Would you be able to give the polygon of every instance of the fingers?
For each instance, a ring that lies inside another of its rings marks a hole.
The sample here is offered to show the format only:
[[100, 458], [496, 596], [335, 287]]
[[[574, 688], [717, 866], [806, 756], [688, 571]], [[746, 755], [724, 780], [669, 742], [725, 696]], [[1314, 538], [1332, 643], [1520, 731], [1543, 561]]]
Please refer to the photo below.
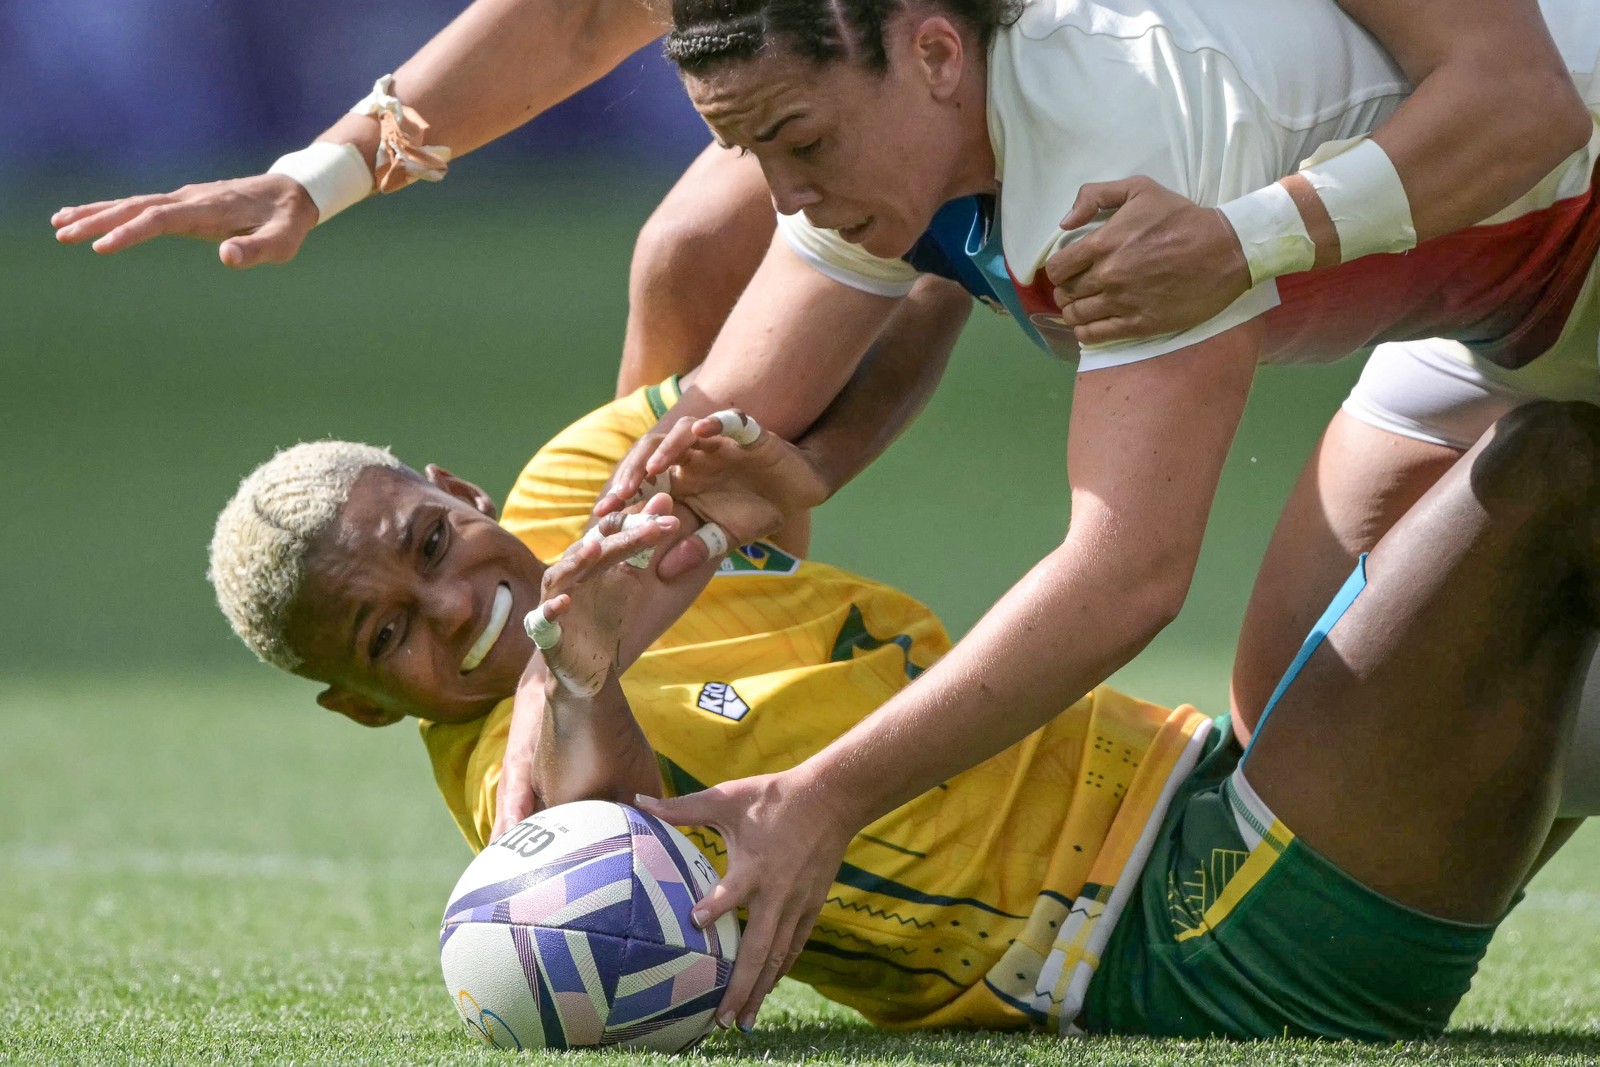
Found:
[[121, 201], [119, 200], [105, 200], [82, 205], [70, 206], [65, 206], [57, 210], [50, 218], [51, 224], [58, 229], [76, 222], [81, 219], [97, 213]]
[[710, 562], [727, 554], [732, 546], [729, 537], [719, 524], [709, 521], [693, 535], [685, 538], [667, 552], [657, 568], [658, 576], [666, 582], [683, 576]]
[[645, 435], [614, 470], [610, 487], [597, 503], [593, 511], [595, 517], [603, 517], [623, 510], [640, 491], [650, 473], [646, 469], [646, 463], [652, 452], [653, 444], [661, 435], [653, 432]]
[[1151, 331], [1139, 319], [1123, 316], [1115, 316], [1073, 328], [1074, 336], [1080, 345], [1095, 345], [1127, 340], [1148, 336]]
[[496, 818], [490, 837], [492, 841], [533, 813], [535, 805], [535, 796], [530, 778], [524, 769], [514, 769], [510, 762], [505, 765], [496, 793]]
[[814, 919], [797, 923], [785, 947], [775, 944], [769, 949], [767, 961], [763, 964], [754, 989], [738, 1015], [738, 1025], [741, 1030], [748, 1033], [753, 1029], [759, 1010], [765, 999], [793, 966], [808, 940], [814, 922]]
[[741, 446], [753, 445], [759, 438], [762, 431], [756, 420], [742, 412], [732, 409], [727, 409], [714, 413], [709, 418], [717, 421], [720, 426], [722, 434]]
[[51, 219], [56, 226], [56, 238], [60, 243], [77, 244], [92, 238], [100, 237], [135, 217], [141, 212], [166, 202], [166, 197], [157, 195], [147, 195], [113, 201], [103, 202], [71, 210], [73, 214], [62, 222]]
[[1074, 299], [1063, 295], [1065, 290], [1058, 288], [1053, 292], [1061, 310], [1061, 317], [1068, 326], [1075, 327], [1086, 325], [1111, 317], [1117, 313], [1118, 307], [1112, 298], [1102, 294]]
[[706, 543], [697, 537], [689, 537], [684, 539], [670, 549], [657, 566], [657, 574], [664, 581], [670, 581], [690, 573], [707, 563], [711, 558]]
[[243, 269], [264, 264], [281, 264], [293, 258], [298, 252], [306, 235], [286, 219], [275, 218], [252, 233], [228, 238], [219, 246], [219, 258], [228, 268]]
[[1135, 177], [1112, 182], [1089, 183], [1082, 186], [1072, 207], [1059, 225], [1064, 230], [1073, 230], [1089, 224], [1102, 211], [1114, 210], [1120, 207], [1134, 194], [1145, 179]]
[[649, 475], [659, 475], [678, 462], [681, 457], [693, 446], [695, 439], [693, 428], [697, 421], [686, 415], [677, 421], [663, 438], [646, 461], [645, 470]]
[[562, 635], [559, 617], [570, 607], [571, 597], [563, 593], [543, 602], [532, 611], [528, 612], [524, 619], [524, 628], [529, 637], [541, 651], [551, 651], [559, 645]]

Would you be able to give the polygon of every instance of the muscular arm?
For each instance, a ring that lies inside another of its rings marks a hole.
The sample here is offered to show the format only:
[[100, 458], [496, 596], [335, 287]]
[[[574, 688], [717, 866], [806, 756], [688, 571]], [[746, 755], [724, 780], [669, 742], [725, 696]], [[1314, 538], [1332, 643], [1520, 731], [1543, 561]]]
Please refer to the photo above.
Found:
[[1587, 141], [1593, 125], [1534, 0], [1339, 0], [1342, 7], [1382, 43], [1416, 87], [1414, 94], [1372, 135], [1393, 160], [1407, 192], [1419, 241], [1477, 223], [1510, 204]]
[[844, 736], [792, 770], [727, 783], [694, 795], [645, 805], [673, 823], [714, 825], [730, 842], [728, 874], [694, 916], [700, 927], [742, 904], [749, 908], [745, 940], [718, 1015], [723, 1022], [752, 1023], [761, 1000], [804, 946], [826, 891], [853, 834], [882, 814], [1026, 736], [1130, 659], [1175, 615], [1186, 594], [1220, 471], [1246, 399], [1262, 337], [1258, 319], [1177, 353], [1142, 363], [1081, 374], [1075, 390], [1068, 459], [1073, 488], [1071, 524], [1063, 544], [1026, 574], [951, 652]]
[[[1393, 162], [1407, 198], [1417, 239], [1426, 240], [1479, 222], [1508, 206], [1587, 142], [1593, 123], [1551, 38], [1536, 0], [1339, 0], [1345, 10], [1379, 40], [1417, 88], [1371, 136]], [[1101, 211], [1115, 212], [1100, 230], [1055, 252], [1045, 267], [1064, 317], [1082, 344], [1102, 344], [1188, 329], [1216, 315], [1251, 286], [1251, 271], [1238, 235], [1225, 217], [1143, 177], [1085, 185], [1061, 225], [1068, 230], [1084, 226]], [[1341, 262], [1338, 234], [1319, 196], [1303, 176], [1292, 175], [1281, 180], [1297, 204], [1315, 249], [1315, 268]]]
[[1248, 323], [1190, 349], [1146, 362], [1079, 375], [1076, 386], [1068, 448], [1072, 496], [1071, 520], [1065, 540], [1008, 592], [955, 648], [908, 688], [804, 766], [804, 773], [827, 785], [829, 797], [848, 799], [853, 817], [868, 821], [1026, 736], [1125, 664], [1176, 615], [1187, 593], [1218, 478], [1246, 399], [1259, 345], [1259, 323]]
[[[430, 124], [430, 142], [449, 146], [457, 156], [470, 152], [518, 127], [598, 79], [628, 55], [664, 32], [665, 22], [657, 8], [644, 0], [477, 0], [395, 72], [395, 94]], [[369, 117], [346, 115], [316, 139], [355, 144], [370, 163], [377, 141], [377, 121]]]

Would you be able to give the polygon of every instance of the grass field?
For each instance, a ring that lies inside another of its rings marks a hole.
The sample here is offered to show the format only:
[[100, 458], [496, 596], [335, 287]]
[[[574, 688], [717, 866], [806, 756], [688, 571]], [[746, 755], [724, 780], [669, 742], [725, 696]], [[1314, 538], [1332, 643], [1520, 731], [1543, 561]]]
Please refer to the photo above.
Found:
[[[329, 434], [388, 442], [411, 461], [436, 460], [498, 491], [546, 435], [607, 396], [620, 338], [629, 240], [658, 188], [551, 175], [536, 188], [463, 172], [447, 192], [419, 191], [341, 219], [292, 268], [229, 275], [205, 246], [155, 246], [112, 261], [52, 245], [43, 219], [58, 202], [119, 190], [79, 183], [50, 197], [16, 196], [0, 219], [0, 320], [7, 326], [0, 364], [0, 490], [9, 505], [0, 550], [0, 1062], [501, 1062], [461, 1032], [437, 972], [436, 925], [448, 890], [469, 856], [435, 796], [420, 745], [406, 726], [369, 734], [313, 709], [310, 686], [254, 668], [214, 612], [202, 574], [210, 521], [238, 477], [278, 444]], [[1058, 536], [1066, 515], [1061, 450], [1072, 377], [984, 316], [971, 326], [947, 382], [924, 421], [820, 518], [815, 554], [918, 592], [959, 631]], [[880, 1035], [797, 986], [779, 990], [755, 1035], [717, 1035], [684, 1059], [895, 1063], [1600, 1063], [1600, 837], [1582, 833], [1509, 920], [1447, 1042], [1379, 1049], [1297, 1043], [1263, 1046], [1055, 1040], [1001, 1035]], [[1347, 368], [1264, 372], [1231, 463], [1186, 617], [1119, 679], [1127, 689], [1159, 699], [1222, 706], [1229, 651], [1252, 569], [1295, 468], [1353, 376]]]

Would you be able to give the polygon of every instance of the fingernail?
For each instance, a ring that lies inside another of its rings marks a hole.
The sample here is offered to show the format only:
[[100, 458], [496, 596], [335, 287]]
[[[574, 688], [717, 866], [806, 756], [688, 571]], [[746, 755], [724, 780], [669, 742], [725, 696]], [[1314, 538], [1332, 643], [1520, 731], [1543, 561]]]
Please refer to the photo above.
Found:
[[675, 525], [678, 521], [676, 517], [672, 515], [658, 515], [653, 517], [654, 521], [657, 525], [666, 526]]
[[691, 914], [691, 920], [696, 927], [702, 929], [706, 927], [710, 921], [708, 912], [701, 909], [694, 909]]
[[728, 1012], [717, 1015], [716, 1019], [716, 1023], [720, 1028], [725, 1030], [734, 1026], [734, 1017], [732, 1012]]
[[747, 1016], [738, 1022], [738, 1028], [744, 1033], [748, 1034], [754, 1031], [754, 1016]]
[[642, 794], [635, 793], [634, 802], [636, 806], [641, 806], [655, 799], [655, 798]]

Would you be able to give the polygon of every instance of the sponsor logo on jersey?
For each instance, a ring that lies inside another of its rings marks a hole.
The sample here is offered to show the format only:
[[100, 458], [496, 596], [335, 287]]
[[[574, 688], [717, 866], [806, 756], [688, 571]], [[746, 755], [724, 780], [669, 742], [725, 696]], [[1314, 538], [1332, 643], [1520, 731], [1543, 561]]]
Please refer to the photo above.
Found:
[[730, 684], [718, 682], [711, 682], [704, 685], [701, 690], [697, 702], [698, 708], [711, 713], [735, 721], [741, 720], [749, 712], [750, 707], [736, 692]]

